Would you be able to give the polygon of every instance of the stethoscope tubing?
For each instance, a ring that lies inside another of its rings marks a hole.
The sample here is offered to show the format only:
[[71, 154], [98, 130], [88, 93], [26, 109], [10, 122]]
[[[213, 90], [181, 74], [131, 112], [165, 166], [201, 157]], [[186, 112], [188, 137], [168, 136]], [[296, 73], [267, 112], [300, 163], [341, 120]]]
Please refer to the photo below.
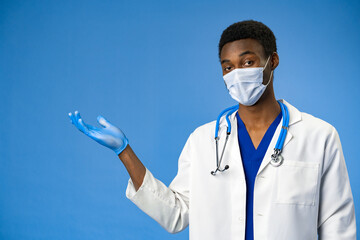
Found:
[[[229, 118], [229, 116], [233, 113], [238, 109], [238, 105], [233, 106], [229, 107], [222, 111], [217, 118], [215, 130], [216, 155], [216, 159], [217, 167], [215, 171], [211, 171], [211, 175], [215, 175], [217, 171], [223, 172], [229, 168], [228, 164], [222, 169], [220, 169], [221, 162], [223, 157], [224, 153], [231, 130], [231, 124]], [[283, 158], [280, 154], [281, 154], [287, 133], [288, 129], [289, 119], [289, 115], [287, 106], [280, 101], [277, 101], [281, 108], [283, 118], [283, 122], [280, 134], [274, 149], [274, 153], [271, 157], [271, 164], [276, 167], [282, 164]], [[219, 161], [218, 150], [218, 142], [219, 138], [218, 136], [219, 128], [219, 124], [221, 117], [227, 112], [225, 118], [227, 122], [227, 132], [225, 141], [223, 149]]]
[[287, 133], [289, 121], [289, 118], [287, 106], [279, 101], [280, 105], [283, 115], [283, 121], [282, 128], [280, 133], [280, 137], [279, 137], [275, 146], [275, 149], [280, 150], [282, 150], [283, 146]]
[[226, 115], [226, 119], [228, 126], [227, 132], [230, 133], [231, 131], [231, 126], [230, 122], [228, 118], [229, 115], [237, 110], [238, 106], [239, 105], [235, 105], [231, 107], [229, 107], [227, 108], [220, 113], [218, 117], [216, 122], [215, 135], [215, 139], [218, 138], [219, 124], [219, 122], [221, 118], [224, 114], [226, 112], [231, 110], [235, 110], [230, 112], [232, 113]]

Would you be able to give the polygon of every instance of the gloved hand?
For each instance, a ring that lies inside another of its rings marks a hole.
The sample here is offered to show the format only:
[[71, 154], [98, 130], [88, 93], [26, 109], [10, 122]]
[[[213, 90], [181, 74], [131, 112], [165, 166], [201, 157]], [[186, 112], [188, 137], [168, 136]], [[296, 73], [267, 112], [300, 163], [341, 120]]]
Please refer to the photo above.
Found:
[[70, 111], [69, 117], [74, 125], [82, 132], [102, 145], [111, 149], [118, 155], [125, 149], [129, 142], [125, 135], [121, 130], [110, 123], [104, 117], [100, 116], [97, 117], [97, 120], [103, 128], [98, 128], [84, 123], [78, 111], [76, 111], [73, 115]]

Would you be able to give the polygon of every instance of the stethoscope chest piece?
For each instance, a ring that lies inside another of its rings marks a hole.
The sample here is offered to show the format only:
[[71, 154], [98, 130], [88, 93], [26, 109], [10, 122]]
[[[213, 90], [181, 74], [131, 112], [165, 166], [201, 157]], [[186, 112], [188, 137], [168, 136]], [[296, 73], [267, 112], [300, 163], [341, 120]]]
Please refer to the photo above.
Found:
[[280, 155], [276, 154], [274, 154], [271, 156], [271, 160], [270, 162], [272, 166], [276, 167], [280, 166], [283, 162], [284, 158]]

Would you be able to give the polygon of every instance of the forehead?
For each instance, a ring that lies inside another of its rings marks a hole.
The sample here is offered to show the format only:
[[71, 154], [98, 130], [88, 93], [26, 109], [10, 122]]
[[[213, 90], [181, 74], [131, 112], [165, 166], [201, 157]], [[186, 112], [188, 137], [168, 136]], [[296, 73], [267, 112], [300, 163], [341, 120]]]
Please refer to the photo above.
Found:
[[233, 56], [237, 56], [243, 52], [248, 51], [254, 52], [257, 56], [262, 57], [264, 57], [264, 49], [262, 45], [260, 44], [258, 40], [249, 38], [238, 40], [232, 42], [226, 43], [223, 47], [221, 51], [221, 56], [220, 56], [222, 60], [225, 59], [230, 58]]

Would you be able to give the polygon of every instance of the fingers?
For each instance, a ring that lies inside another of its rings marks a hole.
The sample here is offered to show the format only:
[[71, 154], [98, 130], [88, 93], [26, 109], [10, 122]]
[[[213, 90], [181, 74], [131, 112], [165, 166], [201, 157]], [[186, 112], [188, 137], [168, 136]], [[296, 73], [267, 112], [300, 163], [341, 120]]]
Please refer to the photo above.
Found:
[[78, 127], [80, 130], [81, 131], [88, 135], [89, 135], [89, 130], [85, 124], [84, 123], [82, 119], [80, 118], [79, 117], [78, 123]]
[[89, 133], [89, 129], [88, 129], [86, 124], [83, 121], [81, 117], [79, 112], [77, 111], [75, 111], [75, 118], [78, 124], [77, 125], [78, 129], [84, 133], [87, 134]]
[[[68, 114], [72, 124], [76, 125], [74, 126], [77, 127], [80, 131], [78, 124], [79, 126], [78, 121], [77, 115], [70, 112], [69, 114]], [[75, 113], [78, 113], [78, 111], [75, 111]]]
[[100, 114], [97, 118], [97, 120], [101, 126], [108, 128], [108, 127], [112, 127], [113, 125], [102, 116]]
[[75, 111], [74, 114], [70, 113], [68, 114], [71, 121], [80, 131], [88, 135], [89, 134], [89, 130], [87, 125], [85, 124], [81, 118], [80, 113], [77, 111]]
[[[68, 114], [71, 121], [78, 129], [86, 134], [88, 134], [91, 132], [99, 130], [99, 129], [95, 127], [85, 123], [82, 119], [79, 112], [77, 111], [75, 111], [73, 115], [71, 112]], [[97, 118], [97, 120], [102, 127], [109, 128], [114, 127], [110, 122], [106, 120], [103, 116], [99, 115]]]
[[70, 112], [69, 111], [68, 115], [70, 119], [71, 123], [75, 125], [75, 120], [74, 115]]

